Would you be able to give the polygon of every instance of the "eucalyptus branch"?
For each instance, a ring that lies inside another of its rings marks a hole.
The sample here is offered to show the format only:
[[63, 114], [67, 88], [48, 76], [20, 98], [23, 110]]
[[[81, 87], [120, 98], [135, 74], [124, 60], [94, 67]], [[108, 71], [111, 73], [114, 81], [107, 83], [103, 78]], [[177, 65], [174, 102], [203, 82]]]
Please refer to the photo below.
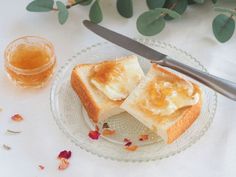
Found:
[[[167, 7], [168, 9], [173, 10], [176, 6], [179, 1], [180, 0], [178, 0], [174, 3], [169, 5], [169, 7]], [[167, 13], [163, 13], [159, 16], [164, 17], [169, 14]]]
[[[199, 4], [203, 4], [208, 0], [146, 0], [147, 5], [149, 9], [148, 11], [141, 13], [136, 22], [137, 28], [140, 33], [146, 36], [152, 36], [157, 34], [161, 32], [164, 28], [167, 20], [177, 19], [184, 13], [189, 5]], [[69, 9], [77, 5], [90, 5], [89, 16], [90, 20], [95, 23], [100, 23], [103, 19], [103, 15], [99, 0], [73, 0], [72, 3], [65, 4], [59, 0], [34, 0], [27, 5], [26, 9], [31, 12], [48, 12], [53, 11], [57, 12], [59, 24], [63, 24], [67, 21], [69, 14]], [[232, 36], [234, 32], [235, 28], [235, 22], [234, 17], [236, 17], [236, 10], [234, 9], [222, 7], [219, 2], [219, 0], [212, 0], [213, 6], [215, 11], [221, 13], [215, 17], [212, 23], [212, 29], [217, 40], [221, 42], [225, 42], [229, 40]], [[116, 6], [118, 13], [122, 16], [126, 18], [131, 18], [133, 15], [133, 4], [134, 0], [116, 0]]]
[[[80, 2], [76, 2], [76, 3], [66, 5], [66, 8], [69, 9], [74, 6], [79, 5]], [[58, 8], [52, 8], [52, 11], [58, 11]]]

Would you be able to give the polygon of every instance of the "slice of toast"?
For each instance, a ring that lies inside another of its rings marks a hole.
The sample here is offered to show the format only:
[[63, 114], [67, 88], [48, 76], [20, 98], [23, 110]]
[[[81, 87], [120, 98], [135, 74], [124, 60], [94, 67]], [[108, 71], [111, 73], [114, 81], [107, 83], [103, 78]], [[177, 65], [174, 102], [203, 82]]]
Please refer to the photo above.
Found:
[[166, 70], [155, 64], [153, 64], [151, 68], [145, 77], [128, 97], [121, 105], [121, 108], [125, 110], [132, 115], [138, 120], [159, 135], [167, 144], [171, 143], [181, 135], [197, 118], [200, 113], [202, 104], [202, 96], [200, 88], [195, 84], [180, 77]]
[[73, 88], [78, 95], [89, 116], [95, 123], [99, 121], [120, 113], [124, 111], [124, 110], [120, 108], [120, 105], [123, 101], [137, 85], [144, 76], [144, 74], [139, 64], [138, 60], [136, 56], [132, 55], [132, 56], [123, 57], [115, 60], [110, 60], [95, 64], [80, 64], [75, 67], [72, 72], [71, 77], [71, 84]]

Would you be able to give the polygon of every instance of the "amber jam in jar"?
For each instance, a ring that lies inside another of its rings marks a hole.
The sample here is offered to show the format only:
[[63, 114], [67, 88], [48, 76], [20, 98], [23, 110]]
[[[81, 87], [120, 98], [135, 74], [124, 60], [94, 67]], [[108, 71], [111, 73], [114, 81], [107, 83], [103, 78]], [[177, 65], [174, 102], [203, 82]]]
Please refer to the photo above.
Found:
[[42, 87], [49, 79], [52, 75], [56, 64], [56, 59], [53, 46], [49, 41], [40, 37], [32, 36], [25, 36], [14, 41], [10, 43], [7, 47], [5, 51], [5, 68], [10, 79], [14, 81], [18, 85], [25, 87]]

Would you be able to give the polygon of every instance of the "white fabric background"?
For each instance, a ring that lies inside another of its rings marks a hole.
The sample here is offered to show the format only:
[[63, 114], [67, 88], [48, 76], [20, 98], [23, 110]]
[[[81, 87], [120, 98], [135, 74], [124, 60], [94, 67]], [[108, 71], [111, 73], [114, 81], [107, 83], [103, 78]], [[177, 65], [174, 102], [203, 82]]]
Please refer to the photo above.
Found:
[[[44, 88], [39, 90], [20, 89], [13, 86], [4, 73], [3, 66], [3, 53], [6, 46], [9, 42], [21, 36], [28, 35], [38, 35], [49, 39], [55, 45], [58, 62], [58, 68], [71, 56], [80, 49], [102, 40], [102, 39], [85, 29], [81, 23], [82, 19], [86, 19], [88, 15], [88, 7], [75, 7], [70, 10], [70, 16], [68, 21], [63, 27], [56, 21], [56, 14], [52, 13], [31, 13], [26, 11], [25, 7], [30, 0], [6, 1], [1, 0], [0, 23], [0, 51], [1, 55], [0, 62], [0, 107], [4, 109], [0, 114], [0, 146], [4, 143], [12, 147], [12, 151], [6, 151], [0, 148], [0, 177], [47, 177], [51, 176], [90, 177], [97, 176], [109, 177], [114, 176], [139, 177], [148, 176], [165, 177], [170, 176], [181, 177], [185, 176], [192, 177], [224, 177], [236, 177], [236, 103], [221, 96], [218, 97], [218, 107], [214, 121], [207, 133], [194, 145], [185, 151], [170, 158], [159, 161], [144, 163], [128, 163], [106, 160], [90, 154], [82, 150], [73, 144], [64, 136], [55, 123], [50, 112], [49, 97], [50, 87], [51, 83]], [[235, 50], [236, 39], [234, 34], [231, 40], [224, 44], [218, 43], [212, 34], [211, 23], [216, 13], [212, 11], [212, 6], [210, 3], [203, 6], [198, 5], [188, 9], [181, 19], [167, 23], [165, 30], [153, 38], [170, 43], [190, 53], [204, 64], [211, 73], [236, 82], [236, 48]], [[141, 0], [134, 3], [134, 17], [130, 19], [125, 19], [116, 14], [115, 1], [108, 1], [103, 0], [104, 18], [102, 24], [121, 33], [134, 37], [142, 36], [137, 31], [135, 25], [136, 19], [139, 13], [147, 9], [145, 3]], [[72, 150], [71, 166], [64, 171], [57, 171], [58, 162], [56, 158], [58, 152], [64, 149]], [[22, 123], [14, 123], [8, 118], [15, 113], [20, 113], [26, 118]], [[22, 134], [10, 136], [4, 135], [7, 128], [22, 130]], [[38, 164], [42, 164], [46, 167], [44, 171], [38, 170]]]

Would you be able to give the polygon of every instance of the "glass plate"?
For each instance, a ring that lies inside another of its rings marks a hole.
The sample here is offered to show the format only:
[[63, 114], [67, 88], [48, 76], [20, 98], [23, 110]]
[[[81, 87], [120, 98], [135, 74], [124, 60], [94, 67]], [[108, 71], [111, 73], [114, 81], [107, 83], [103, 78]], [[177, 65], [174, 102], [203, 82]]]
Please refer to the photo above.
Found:
[[[98, 156], [110, 159], [124, 161], [145, 161], [161, 159], [171, 156], [184, 150], [196, 142], [205, 133], [212, 121], [215, 113], [217, 102], [217, 98], [215, 92], [200, 84], [202, 89], [204, 98], [202, 110], [199, 117], [188, 130], [172, 144], [166, 145], [158, 136], [153, 133], [127, 113], [123, 113], [108, 119], [107, 121], [110, 126], [116, 130], [116, 135], [105, 138], [107, 137], [102, 137], [98, 140], [91, 140], [88, 136], [88, 132], [95, 127], [88, 117], [81, 104], [80, 100], [71, 87], [70, 82], [70, 77], [73, 67], [80, 63], [94, 63], [105, 60], [132, 54], [132, 53], [113, 44], [106, 42], [105, 42], [92, 45], [80, 51], [70, 58], [66, 63], [58, 72], [56, 76], [51, 90], [51, 94], [50, 98], [51, 102], [51, 109], [56, 123], [63, 132], [70, 140], [81, 148]], [[179, 61], [204, 71], [207, 71], [198, 61], [189, 54], [169, 44], [168, 44], [154, 40], [144, 39], [136, 39], [136, 40], [161, 52], [166, 54]], [[135, 152], [130, 152], [125, 149], [123, 140], [125, 137], [130, 139], [140, 147]], [[149, 69], [150, 65], [149, 61], [139, 56], [139, 61], [145, 72]], [[141, 142], [137, 139], [140, 134], [149, 134], [150, 140]], [[102, 123], [98, 125], [101, 127]]]

